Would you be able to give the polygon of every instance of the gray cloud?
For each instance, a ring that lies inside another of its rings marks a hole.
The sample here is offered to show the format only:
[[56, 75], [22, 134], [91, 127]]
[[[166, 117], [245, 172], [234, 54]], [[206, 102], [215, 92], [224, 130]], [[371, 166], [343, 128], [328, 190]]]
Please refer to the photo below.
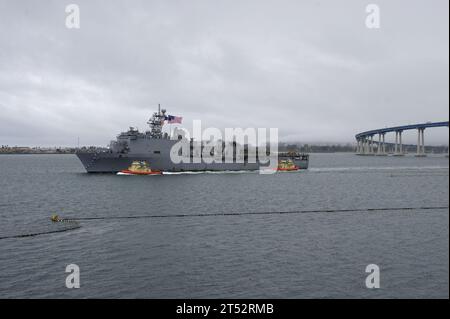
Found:
[[[75, 1], [81, 8], [81, 28], [77, 30], [65, 28], [65, 3], [58, 1], [0, 1], [0, 144], [41, 145], [74, 145], [79, 135], [82, 144], [105, 145], [115, 134], [133, 124], [144, 130], [146, 121], [159, 102], [169, 109], [170, 113], [183, 116], [187, 124], [194, 119], [202, 119], [205, 126], [226, 127], [278, 127], [282, 139], [309, 142], [350, 142], [358, 131], [387, 126], [417, 122], [448, 120], [448, 1], [374, 1], [381, 7], [381, 30], [369, 30], [364, 26], [366, 3], [357, 0], [344, 2], [330, 1]], [[432, 132], [428, 141], [435, 143], [447, 143], [448, 129]]]

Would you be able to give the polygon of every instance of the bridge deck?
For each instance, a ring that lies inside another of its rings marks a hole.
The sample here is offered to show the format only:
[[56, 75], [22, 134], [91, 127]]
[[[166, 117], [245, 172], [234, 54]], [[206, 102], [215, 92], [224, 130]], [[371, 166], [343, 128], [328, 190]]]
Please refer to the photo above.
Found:
[[429, 122], [425, 123], [408, 125], [392, 127], [372, 130], [359, 133], [355, 136], [357, 140], [358, 139], [362, 137], [372, 136], [373, 135], [391, 132], [395, 132], [416, 129], [422, 129], [434, 127], [446, 127], [450, 126], [448, 121], [445, 122]]

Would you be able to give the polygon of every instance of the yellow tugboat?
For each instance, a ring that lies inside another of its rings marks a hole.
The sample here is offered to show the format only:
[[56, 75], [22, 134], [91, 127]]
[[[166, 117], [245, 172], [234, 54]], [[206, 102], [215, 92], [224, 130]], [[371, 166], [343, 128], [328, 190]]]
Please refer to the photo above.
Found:
[[149, 164], [145, 161], [133, 161], [131, 165], [128, 169], [120, 171], [120, 172], [116, 174], [121, 175], [162, 175], [162, 172], [158, 170], [152, 170], [149, 166]]
[[299, 170], [299, 167], [294, 164], [292, 160], [288, 159], [286, 160], [280, 160], [278, 164], [277, 171], [295, 171]]

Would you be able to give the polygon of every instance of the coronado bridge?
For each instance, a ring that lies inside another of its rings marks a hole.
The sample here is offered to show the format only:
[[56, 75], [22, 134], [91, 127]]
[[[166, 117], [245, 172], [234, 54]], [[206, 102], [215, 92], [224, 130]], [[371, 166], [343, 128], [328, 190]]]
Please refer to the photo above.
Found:
[[[408, 125], [385, 128], [372, 130], [359, 133], [355, 136], [357, 143], [357, 154], [362, 155], [387, 155], [386, 148], [386, 140], [385, 135], [388, 133], [395, 133], [395, 138], [394, 155], [401, 156], [405, 154], [404, 149], [404, 145], [402, 139], [403, 132], [409, 130], [417, 130], [417, 147], [416, 156], [425, 156], [425, 129], [429, 128], [444, 127], [449, 127], [449, 121], [444, 122], [429, 122], [425, 123]], [[375, 136], [378, 136], [378, 142], [374, 141]]]

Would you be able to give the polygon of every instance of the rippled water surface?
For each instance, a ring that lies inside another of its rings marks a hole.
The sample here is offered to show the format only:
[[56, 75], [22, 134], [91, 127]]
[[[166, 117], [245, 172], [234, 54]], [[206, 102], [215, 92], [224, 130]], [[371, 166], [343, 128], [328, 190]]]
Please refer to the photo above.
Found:
[[[110, 174], [86, 174], [74, 155], [0, 155], [0, 237], [60, 230], [70, 227], [71, 223], [52, 223], [49, 216], [56, 214], [66, 218], [117, 217], [152, 215], [167, 216], [176, 214], [184, 216], [167, 218], [81, 220], [79, 229], [24, 238], [0, 239], [0, 297], [109, 298], [227, 298], [400, 297], [449, 297], [449, 209], [363, 211], [367, 208], [448, 207], [449, 183], [448, 158], [435, 156], [425, 158], [405, 157], [359, 157], [352, 154], [312, 154], [309, 171], [263, 175], [255, 173], [187, 174], [160, 176], [118, 176]], [[356, 212], [335, 212], [257, 215], [191, 216], [201, 214], [322, 210], [362, 209]], [[372, 263], [379, 265], [381, 272], [381, 289], [371, 291], [365, 287], [365, 267]], [[81, 289], [67, 289], [65, 267], [72, 263], [79, 265], [81, 272]]]

